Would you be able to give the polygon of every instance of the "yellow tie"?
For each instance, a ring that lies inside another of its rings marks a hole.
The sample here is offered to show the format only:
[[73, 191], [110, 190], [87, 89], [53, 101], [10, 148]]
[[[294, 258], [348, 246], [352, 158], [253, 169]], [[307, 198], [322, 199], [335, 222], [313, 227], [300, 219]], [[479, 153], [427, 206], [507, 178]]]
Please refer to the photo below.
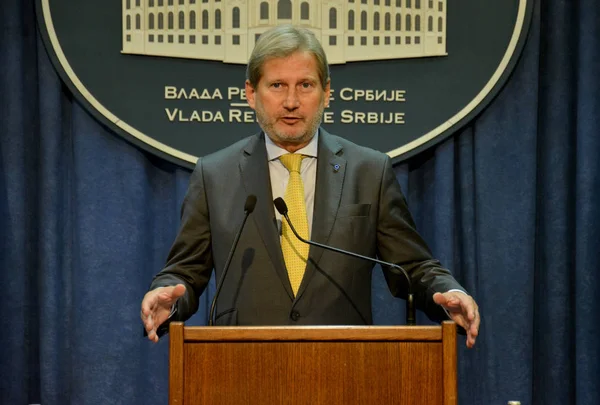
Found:
[[[279, 158], [290, 173], [289, 180], [285, 193], [284, 199], [288, 208], [288, 214], [293, 225], [300, 236], [308, 240], [308, 225], [304, 195], [304, 187], [300, 172], [301, 164], [304, 156], [299, 154], [286, 154]], [[282, 250], [291, 285], [295, 296], [296, 295], [304, 274], [309, 251], [309, 245], [297, 239], [290, 228], [287, 222], [284, 218], [282, 221]]]

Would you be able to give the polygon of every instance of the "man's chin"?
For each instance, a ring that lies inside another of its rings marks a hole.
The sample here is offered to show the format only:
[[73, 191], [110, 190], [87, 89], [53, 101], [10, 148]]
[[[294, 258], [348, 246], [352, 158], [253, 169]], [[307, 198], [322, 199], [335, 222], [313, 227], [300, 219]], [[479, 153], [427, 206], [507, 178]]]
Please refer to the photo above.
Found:
[[311, 138], [304, 133], [299, 134], [295, 133], [291, 133], [293, 134], [283, 132], [279, 132], [277, 135], [278, 140], [281, 142], [289, 144], [299, 144], [305, 142]]

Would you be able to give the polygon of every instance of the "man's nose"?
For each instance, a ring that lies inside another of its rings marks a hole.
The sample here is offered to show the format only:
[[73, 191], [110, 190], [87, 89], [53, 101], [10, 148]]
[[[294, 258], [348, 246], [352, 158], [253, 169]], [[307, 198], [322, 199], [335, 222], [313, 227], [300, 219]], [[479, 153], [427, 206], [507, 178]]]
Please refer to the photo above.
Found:
[[298, 108], [300, 103], [298, 97], [297, 91], [294, 87], [290, 87], [288, 91], [284, 100], [284, 108], [291, 110]]

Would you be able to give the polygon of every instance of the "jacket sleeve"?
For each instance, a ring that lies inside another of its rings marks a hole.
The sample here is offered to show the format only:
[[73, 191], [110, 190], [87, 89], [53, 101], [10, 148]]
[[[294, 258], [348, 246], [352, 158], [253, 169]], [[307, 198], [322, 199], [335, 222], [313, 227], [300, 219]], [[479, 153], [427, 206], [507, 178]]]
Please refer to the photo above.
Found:
[[[191, 177], [190, 182], [181, 210], [181, 224], [178, 233], [169, 253], [165, 267], [154, 277], [150, 289], [182, 283], [186, 288], [186, 293], [177, 302], [176, 308], [169, 321], [185, 321], [197, 311], [200, 297], [209, 281], [213, 270], [213, 262], [209, 213], [203, 176], [202, 159], [200, 158]], [[163, 326], [167, 327], [168, 322]]]
[[[434, 259], [426, 243], [418, 233], [399, 184], [394, 174], [390, 160], [387, 156], [383, 165], [381, 180], [377, 232], [377, 253], [383, 260], [394, 263], [404, 268], [410, 276], [416, 306], [427, 314], [429, 318], [438, 322], [449, 318], [443, 309], [432, 300], [434, 292], [445, 292], [451, 289], [466, 290], [454, 279], [449, 270], [445, 269], [438, 260]], [[407, 283], [402, 275], [393, 273], [388, 269], [384, 269], [384, 274], [389, 288], [393, 296], [407, 298]]]

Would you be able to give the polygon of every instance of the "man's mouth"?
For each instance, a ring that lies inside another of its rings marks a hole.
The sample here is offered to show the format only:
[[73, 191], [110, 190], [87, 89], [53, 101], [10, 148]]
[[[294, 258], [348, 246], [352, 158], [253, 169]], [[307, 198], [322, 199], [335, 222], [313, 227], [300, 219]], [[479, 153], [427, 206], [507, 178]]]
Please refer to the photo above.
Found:
[[280, 119], [284, 122], [284, 123], [292, 125], [300, 121], [301, 120], [299, 117], [291, 116], [285, 116]]

